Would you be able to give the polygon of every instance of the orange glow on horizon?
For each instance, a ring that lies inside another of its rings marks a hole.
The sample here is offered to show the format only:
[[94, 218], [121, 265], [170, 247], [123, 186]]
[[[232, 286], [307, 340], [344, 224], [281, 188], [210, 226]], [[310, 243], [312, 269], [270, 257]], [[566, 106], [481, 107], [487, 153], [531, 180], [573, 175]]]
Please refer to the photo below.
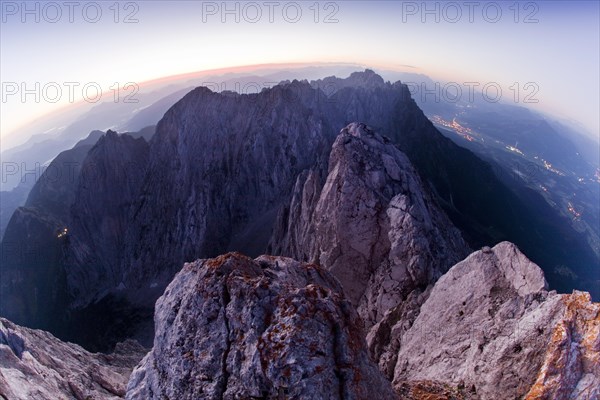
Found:
[[[168, 85], [171, 82], [175, 82], [187, 79], [190, 80], [212, 75], [220, 75], [230, 73], [242, 73], [265, 69], [274, 70], [289, 68], [324, 67], [329, 66], [357, 66], [357, 68], [367, 68], [380, 69], [398, 72], [403, 72], [428, 73], [420, 68], [409, 65], [395, 63], [391, 64], [351, 62], [335, 61], [317, 62], [292, 62], [270, 63], [253, 64], [236, 66], [215, 68], [171, 75], [145, 81], [138, 84], [138, 87], [151, 90], [153, 86], [159, 87]], [[86, 106], [93, 106], [94, 104], [87, 102], [84, 98], [72, 103], [59, 106], [57, 104], [57, 109], [47, 112], [36, 117], [32, 120], [24, 123], [18, 126], [5, 135], [1, 135], [5, 138], [10, 138], [19, 131], [43, 120], [47, 118], [53, 118], [71, 112], [75, 112], [79, 108]], [[103, 91], [102, 96], [106, 95], [110, 91]]]

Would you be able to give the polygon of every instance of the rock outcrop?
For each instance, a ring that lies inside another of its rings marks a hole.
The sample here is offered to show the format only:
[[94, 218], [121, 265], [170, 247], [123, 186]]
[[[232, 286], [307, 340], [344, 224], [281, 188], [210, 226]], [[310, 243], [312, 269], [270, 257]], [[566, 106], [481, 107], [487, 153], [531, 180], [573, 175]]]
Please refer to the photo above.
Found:
[[572, 295], [561, 295], [561, 301], [564, 308], [562, 318], [552, 330], [551, 340], [548, 344], [543, 364], [535, 383], [525, 397], [526, 400], [552, 399], [564, 398], [569, 399], [591, 400], [600, 398], [600, 303], [592, 303], [589, 293], [575, 291]]
[[396, 398], [392, 388], [368, 357], [360, 319], [350, 303], [343, 297], [341, 285], [326, 271], [316, 265], [300, 263], [288, 258], [261, 256], [254, 260], [238, 253], [230, 253], [219, 257], [186, 264], [157, 302], [155, 316], [156, 334], [153, 348], [131, 375], [126, 398], [130, 400], [173, 399], [272, 399], [291, 398], [314, 399], [363, 399], [371, 397], [385, 399]]
[[468, 254], [468, 249], [459, 232], [436, 204], [408, 159], [389, 139], [361, 123], [352, 123], [342, 130], [333, 145], [329, 160], [329, 171], [324, 183], [320, 184], [319, 173], [312, 170], [300, 176], [294, 190], [290, 207], [283, 214], [272, 239], [273, 252], [316, 262], [332, 272], [341, 282], [348, 297], [357, 307], [362, 318], [370, 326], [379, 321], [387, 310], [401, 303], [413, 290], [423, 290], [452, 266]]
[[[399, 349], [397, 356], [383, 353], [379, 360], [396, 360], [392, 378], [397, 388], [405, 387], [407, 382], [439, 381], [467, 392], [471, 397], [482, 399], [515, 398], [546, 399], [593, 398], [600, 376], [598, 369], [600, 346], [598, 331], [600, 322], [599, 305], [590, 303], [589, 295], [576, 292], [571, 295], [560, 295], [546, 290], [546, 283], [541, 269], [530, 261], [511, 243], [503, 242], [491, 249], [486, 248], [474, 253], [450, 269], [435, 285], [411, 326], [407, 328], [402, 318], [392, 328], [389, 349], [393, 352]], [[378, 348], [377, 335], [370, 336], [371, 349]], [[393, 309], [388, 315], [399, 311]]]
[[14, 324], [6, 319], [0, 319], [0, 398], [8, 400], [57, 399], [75, 399], [79, 400], [98, 399], [122, 399], [125, 395], [127, 381], [133, 368], [148, 351], [133, 341], [120, 343], [112, 354], [93, 354], [74, 344], [62, 342], [47, 332], [25, 328]]
[[[147, 400], [168, 398], [186, 400], [209, 399], [279, 399], [284, 398], [343, 399], [480, 400], [518, 398], [530, 400], [555, 399], [598, 400], [600, 383], [600, 307], [583, 291], [564, 296], [548, 290], [543, 272], [508, 241], [475, 252], [449, 270], [432, 286], [412, 291], [404, 302], [389, 310], [371, 330], [365, 343], [363, 323], [350, 301], [344, 297], [342, 285], [331, 273], [316, 264], [302, 263], [286, 257], [262, 256], [252, 259], [235, 252], [186, 264], [156, 303], [154, 348], [148, 353], [134, 341], [118, 344], [112, 355], [92, 354], [77, 345], [62, 342], [46, 332], [23, 328], [0, 318], [0, 397], [7, 399], [114, 399]], [[367, 352], [379, 362], [379, 370]]]

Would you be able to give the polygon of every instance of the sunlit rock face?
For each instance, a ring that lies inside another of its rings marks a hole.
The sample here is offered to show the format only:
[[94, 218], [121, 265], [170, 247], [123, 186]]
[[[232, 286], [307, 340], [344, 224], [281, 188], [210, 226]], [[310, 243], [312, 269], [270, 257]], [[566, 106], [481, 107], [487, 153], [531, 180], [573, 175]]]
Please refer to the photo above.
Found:
[[314, 399], [362, 399], [369, 398], [394, 399], [395, 395], [390, 384], [368, 358], [360, 319], [350, 303], [343, 297], [341, 286], [331, 274], [316, 265], [300, 263], [288, 258], [261, 256], [254, 260], [238, 253], [230, 253], [213, 259], [201, 260], [185, 265], [157, 302], [155, 317], [156, 329], [154, 347], [131, 375], [126, 398], [130, 400], [170, 399], [244, 399], [257, 398], [270, 399], [291, 398]]
[[595, 399], [600, 398], [600, 303], [592, 303], [588, 293], [575, 291], [572, 295], [561, 295], [561, 302], [564, 307], [562, 318], [553, 328], [551, 338], [548, 344], [544, 360], [535, 383], [526, 396], [526, 400], [541, 399]]
[[[484, 399], [513, 398], [549, 399], [592, 398], [597, 395], [599, 345], [598, 339], [599, 305], [590, 303], [589, 295], [579, 292], [569, 295], [561, 295], [547, 291], [544, 276], [539, 267], [531, 262], [511, 243], [503, 242], [491, 249], [486, 248], [474, 253], [453, 267], [435, 284], [410, 327], [405, 326], [406, 321], [401, 318], [391, 328], [391, 344], [380, 353], [380, 365], [388, 373], [390, 360], [394, 361], [393, 380], [396, 388], [407, 393], [423, 392], [423, 382], [442, 382], [468, 397]], [[378, 348], [378, 335], [369, 337], [371, 349]], [[392, 310], [388, 315], [392, 319], [396, 311]]]

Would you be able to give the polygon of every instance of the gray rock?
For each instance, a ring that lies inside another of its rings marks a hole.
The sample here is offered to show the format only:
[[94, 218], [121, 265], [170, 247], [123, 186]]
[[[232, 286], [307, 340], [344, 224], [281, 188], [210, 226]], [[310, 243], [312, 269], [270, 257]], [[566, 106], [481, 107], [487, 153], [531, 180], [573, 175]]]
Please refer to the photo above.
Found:
[[333, 273], [341, 282], [348, 297], [358, 308], [359, 313], [369, 327], [380, 321], [386, 311], [398, 305], [415, 289], [423, 289], [435, 281], [451, 266], [468, 254], [468, 248], [461, 236], [427, 191], [407, 157], [387, 138], [382, 136], [363, 124], [353, 123], [342, 130], [333, 145], [329, 161], [329, 172], [323, 184], [318, 171], [311, 170], [300, 175], [295, 186], [288, 213], [279, 217], [288, 219], [277, 224], [283, 227], [275, 230], [270, 246], [275, 253], [288, 254], [301, 259], [317, 262]]
[[[549, 359], [547, 353], [556, 339], [556, 328], [566, 316], [565, 300], [568, 296], [546, 291], [546, 284], [542, 271], [530, 261], [511, 243], [503, 242], [491, 249], [485, 248], [470, 255], [438, 280], [409, 330], [403, 329], [401, 320], [391, 329], [400, 336], [393, 339], [401, 343], [394, 372], [394, 383], [398, 389], [407, 381], [441, 381], [459, 388], [466, 388], [480, 399], [521, 398], [531, 389], [544, 363], [554, 365]], [[588, 343], [587, 360], [598, 360], [598, 334], [591, 327], [598, 318], [598, 306], [587, 314], [587, 336], [594, 344]], [[569, 365], [558, 366], [559, 375], [578, 374], [582, 381], [587, 379], [586, 374], [596, 374], [592, 382], [597, 382], [598, 370], [592, 363], [578, 372]], [[576, 334], [586, 329], [573, 330], [571, 338], [557, 347], [579, 348], [578, 342], [587, 342]], [[571, 379], [567, 386], [573, 390], [579, 379]], [[533, 398], [570, 398], [559, 396]], [[579, 307], [583, 315], [586, 307]], [[553, 353], [561, 354], [559, 348]]]
[[600, 303], [592, 303], [590, 293], [574, 291], [573, 294], [560, 296], [565, 309], [562, 318], [553, 328], [551, 338], [546, 351], [544, 361], [534, 384], [524, 399], [580, 399], [591, 400], [600, 398]]
[[11, 400], [58, 399], [75, 399], [79, 400], [98, 399], [122, 399], [125, 395], [126, 384], [133, 368], [147, 351], [134, 341], [129, 341], [119, 344], [112, 354], [92, 354], [77, 345], [62, 342], [47, 332], [25, 328], [14, 324], [6, 319], [0, 319], [0, 397]]
[[336, 131], [329, 123], [338, 115], [330, 104], [319, 102], [318, 94], [309, 84], [296, 82], [280, 85], [256, 95], [241, 95], [232, 92], [215, 93], [206, 88], [196, 88], [170, 109], [158, 125], [156, 134], [151, 143], [148, 169], [137, 200], [132, 207], [130, 226], [126, 236], [125, 256], [122, 261], [125, 285], [130, 293], [156, 300], [144, 293], [153, 282], [163, 289], [185, 261], [218, 255], [232, 249], [256, 256], [264, 253], [278, 209], [287, 197], [298, 174], [314, 164], [319, 157], [327, 155]]
[[420, 307], [428, 297], [431, 291], [431, 285], [423, 292], [418, 289], [413, 290], [401, 303], [387, 311], [381, 319], [369, 331], [366, 338], [369, 348], [370, 355], [372, 359], [377, 361], [380, 369], [389, 380], [393, 379], [397, 359], [402, 343], [402, 339], [407, 331], [411, 328], [420, 312]]
[[213, 259], [201, 260], [185, 265], [157, 302], [155, 315], [156, 333], [154, 347], [131, 375], [126, 398], [130, 400], [173, 399], [242, 399], [257, 398], [270, 399], [291, 398], [314, 399], [362, 399], [373, 396], [384, 399], [396, 398], [391, 386], [368, 357], [360, 319], [349, 302], [343, 298], [340, 284], [328, 272], [313, 264], [303, 264], [288, 258], [263, 256], [253, 260], [238, 253], [230, 253]]

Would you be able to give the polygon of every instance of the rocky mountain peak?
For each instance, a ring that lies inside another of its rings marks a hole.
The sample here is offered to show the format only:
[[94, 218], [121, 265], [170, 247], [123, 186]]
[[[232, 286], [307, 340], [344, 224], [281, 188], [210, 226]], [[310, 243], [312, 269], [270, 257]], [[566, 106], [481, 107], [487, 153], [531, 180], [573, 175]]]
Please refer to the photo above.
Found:
[[390, 139], [379, 134], [372, 128], [366, 125], [365, 123], [353, 122], [346, 127], [340, 131], [340, 136], [349, 135], [364, 140], [375, 140], [380, 143], [385, 144], [390, 143]]
[[353, 84], [358, 84], [362, 83], [364, 85], [368, 87], [379, 87], [385, 85], [385, 82], [383, 78], [372, 70], [370, 69], [366, 69], [361, 72], [355, 72], [351, 74], [349, 78]]
[[290, 206], [280, 217], [288, 220], [279, 222], [271, 240], [274, 252], [317, 262], [333, 273], [341, 282], [348, 297], [358, 308], [359, 312], [368, 325], [376, 323], [386, 310], [399, 304], [412, 290], [425, 288], [469, 252], [461, 236], [437, 205], [421, 181], [410, 161], [390, 140], [363, 123], [355, 122], [340, 131], [331, 149], [326, 178], [320, 178], [322, 172], [313, 170], [301, 175], [296, 183]]
[[387, 87], [383, 78], [372, 70], [366, 69], [367, 70], [354, 72], [347, 78], [343, 79], [333, 76], [318, 80], [311, 81], [311, 85], [316, 88], [327, 88], [337, 91], [344, 88], [350, 87], [368, 89], [368, 90]]
[[[514, 245], [505, 241], [492, 248], [482, 248], [451, 268], [435, 285], [422, 292], [415, 290], [402, 303], [388, 311], [367, 337], [372, 354], [376, 340], [387, 355], [378, 357], [380, 371], [367, 354], [362, 320], [344, 294], [341, 284], [324, 267], [287, 258], [263, 255], [253, 259], [237, 252], [185, 264], [157, 303], [155, 313], [156, 334], [153, 348], [128, 376], [144, 350], [132, 340], [118, 345], [113, 355], [91, 354], [78, 346], [61, 342], [46, 332], [23, 328], [0, 318], [0, 396], [9, 399], [52, 398], [149, 400], [167, 398], [188, 400], [222, 398], [258, 398], [267, 399], [296, 398], [360, 399], [369, 398], [420, 400], [428, 399], [469, 400], [509, 398], [538, 399], [596, 399], [600, 393], [600, 304], [592, 303], [589, 293], [558, 294], [545, 291], [543, 275]], [[392, 327], [381, 334], [385, 324]]]
[[[442, 136], [417, 107], [405, 85], [386, 83], [369, 69], [345, 79], [331, 77], [317, 82], [291, 81], [256, 94], [216, 93], [207, 88], [196, 88], [166, 112], [149, 144], [109, 133], [92, 150], [80, 148], [83, 171], [65, 185], [51, 181], [33, 192], [28, 207], [16, 211], [2, 245], [14, 245], [20, 254], [7, 256], [1, 266], [0, 311], [17, 322], [48, 329], [63, 338], [105, 350], [124, 337], [137, 337], [140, 332], [151, 342], [151, 318], [156, 300], [185, 261], [215, 257], [231, 250], [255, 256], [266, 252], [320, 265], [341, 283], [328, 282], [354, 306], [368, 331], [371, 354], [391, 380], [401, 347], [411, 342], [409, 333], [432, 292], [442, 310], [447, 306], [434, 286], [438, 278], [470, 252], [463, 236], [476, 249], [500, 236], [515, 240], [527, 254], [552, 266], [564, 261], [568, 246], [557, 253], [547, 243], [561, 243], [562, 237], [552, 222], [541, 223], [524, 202], [499, 181], [489, 165]], [[528, 265], [514, 249], [499, 247], [478, 253], [456, 276], [463, 293], [445, 281], [459, 317], [467, 291], [477, 300], [477, 316], [469, 324], [504, 327], [504, 318], [535, 304], [550, 304], [540, 272]], [[222, 276], [238, 275], [247, 280], [266, 279], [253, 263], [230, 255], [226, 265], [239, 265], [231, 271], [217, 269]], [[450, 318], [430, 311], [441, 321]], [[277, 275], [277, 267], [266, 269]], [[427, 351], [429, 343], [417, 349]]]
[[[524, 296], [546, 290], [548, 286], [541, 268], [532, 262], [512, 243], [504, 241], [491, 248], [485, 246], [480, 252], [476, 252], [469, 256], [460, 266], [466, 266], [470, 262], [475, 262], [479, 265], [490, 266], [499, 270], [505, 279], [517, 292], [519, 296]], [[462, 273], [461, 268], [456, 268], [453, 273]]]

